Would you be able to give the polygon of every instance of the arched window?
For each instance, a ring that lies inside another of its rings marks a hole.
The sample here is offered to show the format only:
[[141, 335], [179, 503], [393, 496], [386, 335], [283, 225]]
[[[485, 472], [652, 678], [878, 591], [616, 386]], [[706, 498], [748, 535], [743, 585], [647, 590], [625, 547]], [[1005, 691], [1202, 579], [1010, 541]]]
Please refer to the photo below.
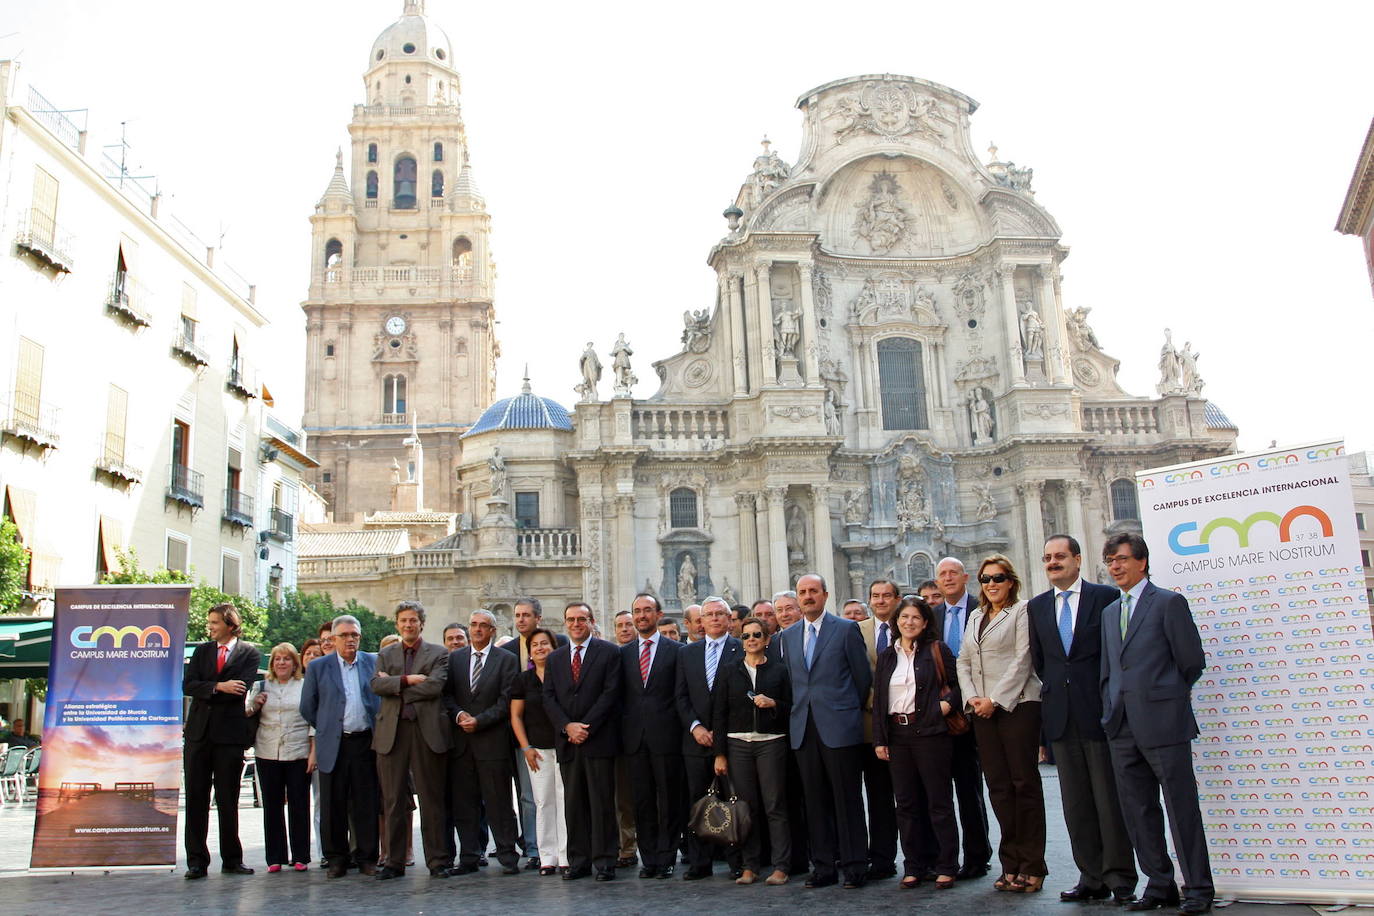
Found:
[[910, 559], [908, 565], [908, 583], [913, 590], [921, 583], [934, 578], [933, 566], [930, 557], [922, 553], [916, 553]]
[[883, 426], [887, 430], [927, 429], [928, 425], [920, 342], [909, 338], [888, 338], [877, 343], [877, 350]]
[[367, 161], [369, 164], [378, 162], [378, 145], [375, 143], [369, 143], [367, 149]]
[[394, 168], [394, 209], [412, 209], [416, 207], [417, 177], [417, 170], [415, 158], [408, 156], [403, 156], [396, 160]]
[[398, 374], [385, 376], [383, 380], [383, 413], [403, 416], [407, 413], [406, 394], [406, 379], [404, 375]]
[[444, 193], [444, 172], [440, 169], [435, 169], [432, 174], [431, 193], [431, 197], [442, 197]]
[[442, 142], [435, 142], [433, 146], [433, 162], [444, 162], [444, 151]]
[[1139, 514], [1135, 483], [1126, 479], [1118, 479], [1112, 483], [1110, 489], [1113, 521], [1126, 520], [1139, 520]]
[[470, 269], [472, 244], [466, 237], [460, 237], [455, 239], [452, 245], [452, 253], [451, 266], [463, 270]]
[[339, 266], [342, 258], [342, 243], [337, 239], [330, 238], [326, 243], [325, 250], [326, 267], [331, 268]]
[[378, 196], [378, 191], [379, 183], [378, 174], [375, 170], [367, 172], [366, 181], [366, 198], [370, 200], [375, 200]]
[[673, 490], [670, 494], [670, 524], [672, 528], [693, 528], [698, 527], [697, 495], [693, 489], [682, 487]]

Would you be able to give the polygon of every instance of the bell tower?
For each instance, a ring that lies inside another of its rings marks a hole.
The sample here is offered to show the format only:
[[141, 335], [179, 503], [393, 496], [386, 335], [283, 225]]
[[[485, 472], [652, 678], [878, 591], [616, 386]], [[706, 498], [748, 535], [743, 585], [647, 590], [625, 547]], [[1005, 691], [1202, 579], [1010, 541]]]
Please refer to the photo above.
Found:
[[347, 163], [339, 151], [333, 175], [311, 218], [312, 248], [309, 295], [302, 305], [307, 317], [305, 425], [321, 462], [313, 482], [329, 503], [335, 521], [346, 522], [390, 506], [391, 468], [413, 430], [424, 435], [430, 460], [424, 470], [428, 510], [460, 512], [455, 485], [460, 436], [494, 397], [497, 344], [494, 333], [493, 266], [489, 244], [490, 218], [473, 177], [460, 103], [460, 81], [447, 34], [424, 15], [424, 0], [405, 0], [402, 15], [375, 39], [365, 65], [363, 101], [354, 106]]

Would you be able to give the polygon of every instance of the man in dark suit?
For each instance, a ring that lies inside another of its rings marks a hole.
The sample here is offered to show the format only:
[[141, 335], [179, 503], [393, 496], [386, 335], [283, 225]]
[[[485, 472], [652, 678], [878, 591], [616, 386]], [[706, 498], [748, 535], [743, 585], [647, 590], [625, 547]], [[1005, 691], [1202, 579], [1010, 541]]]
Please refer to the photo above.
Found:
[[1081, 548], [1075, 537], [1056, 533], [1046, 541], [1042, 560], [1052, 588], [1029, 600], [1031, 650], [1034, 667], [1042, 682], [1042, 730], [1053, 751], [1063, 802], [1063, 813], [1073, 855], [1080, 872], [1078, 885], [1060, 894], [1061, 901], [1078, 902], [1114, 897], [1119, 905], [1133, 900], [1137, 874], [1121, 809], [1105, 733], [1100, 725], [1102, 712], [1100, 686], [1102, 609], [1117, 599], [1119, 591], [1081, 579]]
[[[872, 716], [871, 699], [865, 702], [864, 723], [863, 771], [869, 839], [869, 881], [895, 877], [898, 830], [894, 791], [889, 763], [877, 757], [872, 748]], [[869, 587], [869, 605], [872, 614], [858, 623], [864, 639], [870, 670], [875, 670], [877, 659], [898, 637], [896, 626], [896, 609], [900, 601], [898, 584], [886, 578], [873, 581]], [[925, 865], [934, 866], [935, 844], [932, 830], [927, 829], [931, 858]], [[923, 826], [929, 827], [927, 817]]]
[[373, 741], [382, 793], [388, 857], [376, 878], [387, 879], [403, 876], [410, 838], [410, 777], [419, 796], [419, 810], [426, 863], [433, 877], [448, 877], [448, 860], [445, 838], [444, 804], [449, 731], [441, 699], [448, 674], [448, 650], [420, 639], [425, 620], [424, 607], [417, 601], [403, 601], [397, 606], [395, 620], [402, 642], [387, 647], [378, 654], [378, 669], [369, 683], [382, 702], [376, 720]]
[[[953, 755], [951, 768], [962, 835], [963, 864], [956, 876], [963, 881], [987, 875], [992, 852], [988, 832], [988, 820], [984, 799], [982, 771], [973, 730], [969, 729], [966, 733], [953, 738]], [[957, 658], [971, 611], [976, 608], [978, 602], [967, 592], [968, 574], [962, 562], [954, 557], [946, 557], [937, 564], [936, 582], [942, 601], [932, 609], [940, 638], [946, 643]]]
[[[1144, 894], [1127, 908], [1140, 911], [1178, 904], [1180, 913], [1199, 914], [1211, 911], [1214, 889], [1193, 768], [1191, 741], [1199, 732], [1191, 707], [1191, 688], [1206, 667], [1206, 657], [1186, 597], [1154, 586], [1148, 579], [1149, 553], [1145, 539], [1133, 533], [1109, 537], [1102, 556], [1121, 594], [1102, 614], [1102, 722], [1109, 744], [1126, 825], [1139, 862], [1148, 879]], [[1161, 790], [1167, 803], [1170, 825], [1184, 880], [1184, 899], [1180, 902], [1163, 830], [1164, 820], [1159, 801]]]
[[863, 638], [856, 623], [826, 612], [828, 590], [822, 576], [811, 574], [800, 577], [796, 590], [803, 619], [782, 633], [782, 654], [792, 683], [793, 703], [790, 719], [790, 738], [804, 782], [813, 869], [804, 886], [814, 888], [837, 883], [836, 864], [843, 870], [845, 888], [860, 888], [867, 879], [867, 837], [861, 793], [863, 728], [862, 711], [873, 682]]
[[[329, 862], [328, 878], [340, 878], [346, 874], [350, 857], [363, 875], [375, 875], [378, 856], [378, 784], [371, 736], [381, 700], [369, 686], [376, 669], [376, 654], [360, 651], [361, 625], [353, 615], [341, 615], [333, 620], [334, 652], [311, 662], [305, 673], [300, 709], [302, 717], [315, 728], [315, 750], [320, 779], [324, 856]], [[353, 832], [353, 850], [348, 849], [350, 824]]]
[[490, 611], [480, 610], [471, 613], [469, 628], [470, 645], [449, 655], [445, 703], [450, 720], [456, 724], [451, 794], [455, 808], [452, 815], [460, 837], [461, 857], [453, 873], [464, 874], [475, 871], [486, 847], [480, 825], [483, 810], [496, 846], [503, 875], [518, 874], [517, 823], [511, 800], [514, 776], [509, 723], [509, 702], [518, 666], [515, 654], [498, 650], [492, 644], [497, 623]]
[[[690, 804], [705, 795], [714, 777], [714, 736], [711, 730], [711, 692], [720, 669], [744, 656], [740, 642], [729, 634], [731, 610], [723, 598], [712, 596], [703, 600], [700, 614], [704, 637], [685, 648], [679, 661], [676, 679], [676, 703], [679, 722], [678, 733], [687, 781], [687, 797]], [[696, 880], [711, 876], [715, 845], [703, 842], [693, 835], [688, 838], [688, 868], [684, 880]], [[725, 854], [735, 878], [742, 872], [741, 850], [731, 846]]]
[[593, 613], [590, 606], [581, 601], [569, 603], [565, 609], [565, 627], [571, 643], [556, 650], [549, 656], [543, 690], [545, 709], [557, 732], [557, 756], [565, 789], [569, 866], [562, 879], [573, 880], [590, 875], [594, 866], [597, 881], [614, 880], [618, 845], [618, 828], [615, 810], [615, 759], [619, 751], [618, 733], [622, 669], [618, 650], [612, 643], [592, 637]]
[[243, 699], [250, 682], [257, 680], [260, 652], [248, 642], [238, 639], [242, 620], [232, 603], [213, 606], [206, 615], [209, 640], [197, 646], [183, 673], [183, 693], [193, 698], [184, 729], [185, 746], [186, 820], [184, 839], [187, 859], [186, 879], [205, 878], [210, 861], [207, 839], [212, 785], [218, 814], [220, 856], [224, 874], [253, 874], [253, 870], [243, 864], [243, 850], [238, 834], [238, 805], [245, 748], [252, 742]]
[[621, 648], [623, 711], [621, 723], [622, 745], [634, 798], [634, 818], [641, 862], [640, 878], [671, 878], [685, 817], [684, 768], [676, 699], [679, 665], [685, 647], [659, 633], [658, 624], [662, 614], [657, 597], [643, 592], [633, 599], [632, 614], [636, 638]]

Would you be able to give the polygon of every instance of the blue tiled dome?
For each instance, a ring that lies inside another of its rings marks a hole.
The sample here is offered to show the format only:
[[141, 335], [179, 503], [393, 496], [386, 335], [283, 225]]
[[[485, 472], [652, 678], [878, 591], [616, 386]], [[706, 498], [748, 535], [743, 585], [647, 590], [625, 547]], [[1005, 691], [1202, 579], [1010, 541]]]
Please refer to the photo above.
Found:
[[573, 427], [570, 414], [564, 407], [551, 399], [540, 397], [532, 394], [527, 378], [521, 394], [496, 401], [485, 410], [477, 421], [463, 434], [463, 438], [495, 430], [520, 429], [548, 429], [572, 431]]

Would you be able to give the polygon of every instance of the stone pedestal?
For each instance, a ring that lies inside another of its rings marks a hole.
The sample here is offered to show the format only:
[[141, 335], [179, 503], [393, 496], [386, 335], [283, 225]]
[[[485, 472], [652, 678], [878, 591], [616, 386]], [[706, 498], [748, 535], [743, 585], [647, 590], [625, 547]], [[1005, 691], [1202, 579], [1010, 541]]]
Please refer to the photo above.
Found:
[[514, 556], [517, 551], [515, 522], [509, 511], [509, 501], [499, 498], [486, 499], [487, 512], [478, 524], [477, 531], [477, 549], [480, 554], [488, 556], [495, 555]]
[[778, 384], [785, 387], [803, 387], [804, 383], [799, 371], [799, 361], [795, 357], [786, 356], [779, 358]]

